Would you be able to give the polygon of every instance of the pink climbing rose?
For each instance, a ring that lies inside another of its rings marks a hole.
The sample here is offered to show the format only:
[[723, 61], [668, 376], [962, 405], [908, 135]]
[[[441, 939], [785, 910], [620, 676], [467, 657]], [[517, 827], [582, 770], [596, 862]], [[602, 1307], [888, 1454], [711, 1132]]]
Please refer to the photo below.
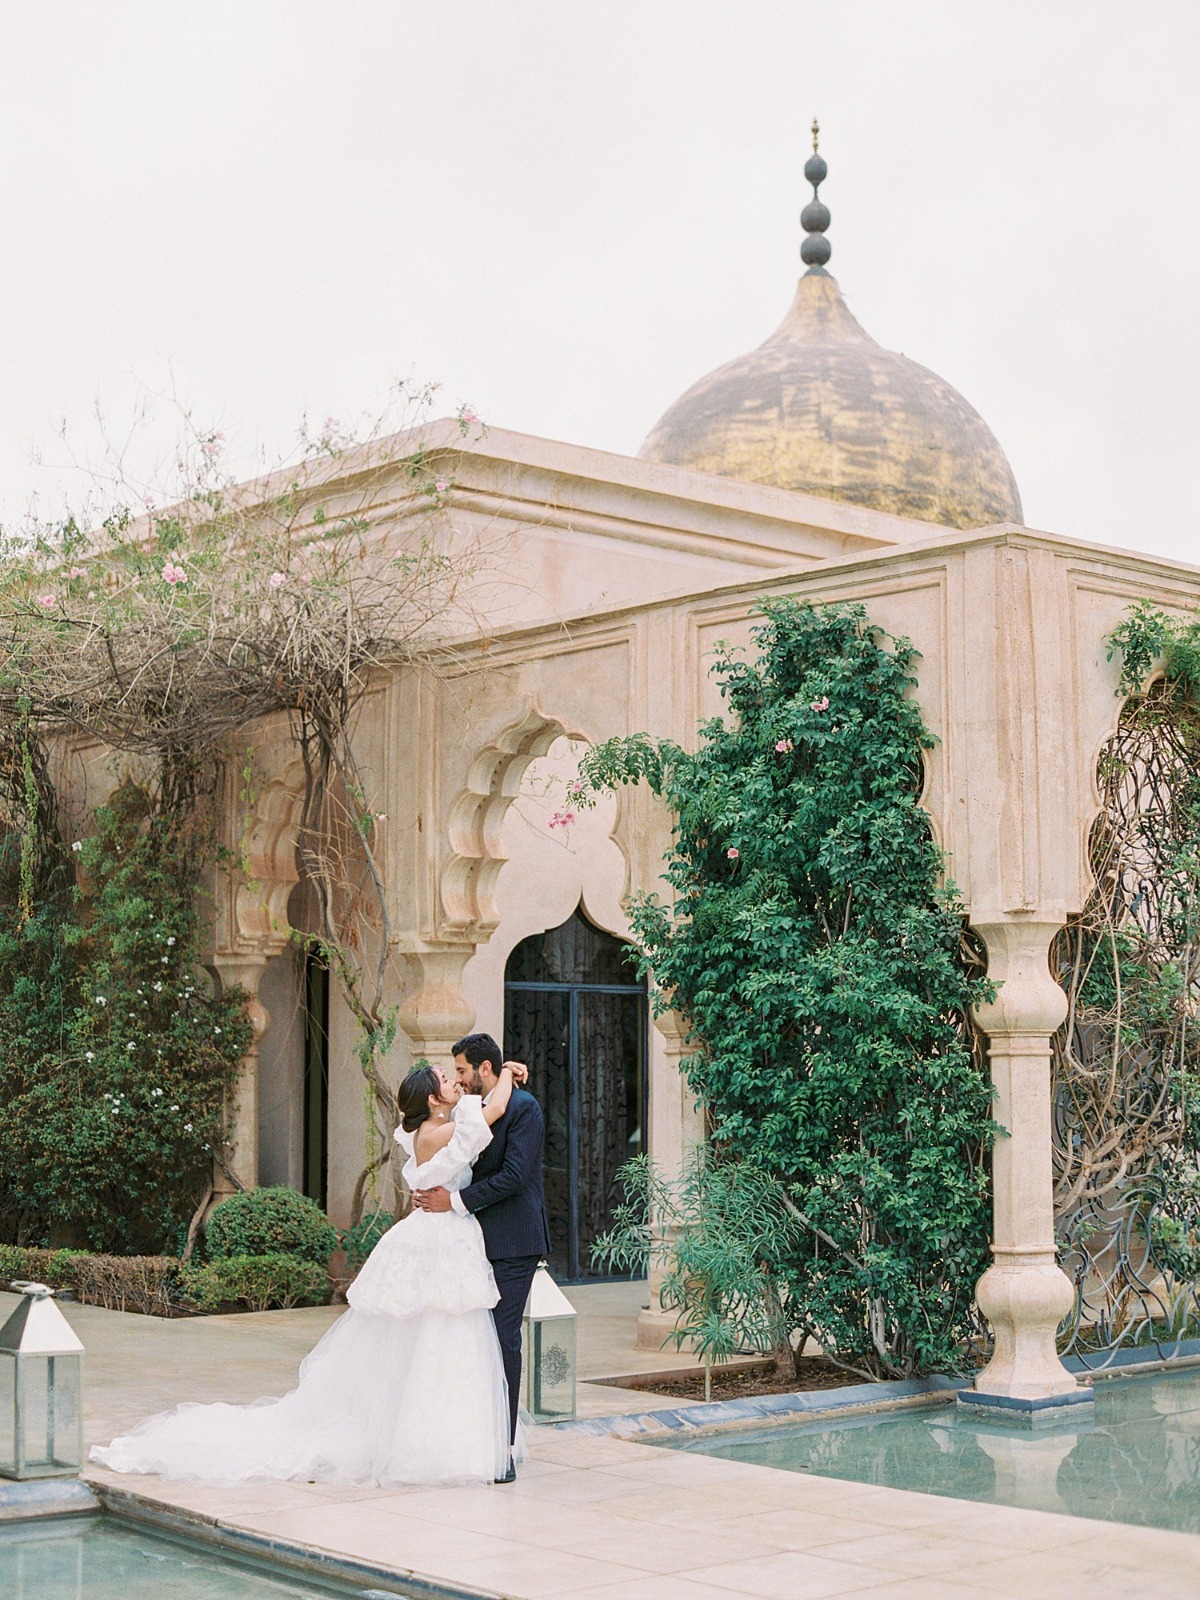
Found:
[[815, 712], [822, 712], [828, 709], [830, 704], [829, 697], [826, 695], [814, 700], [811, 704], [811, 709]]
[[790, 752], [794, 749], [793, 742], [789, 739], [781, 739], [775, 743], [775, 752], [782, 753]]
[[728, 848], [726, 853], [729, 860], [737, 860], [740, 856], [740, 850], [736, 847], [732, 846]]
[[187, 582], [187, 574], [183, 566], [175, 562], [169, 561], [164, 565], [161, 574], [163, 581], [172, 586]]

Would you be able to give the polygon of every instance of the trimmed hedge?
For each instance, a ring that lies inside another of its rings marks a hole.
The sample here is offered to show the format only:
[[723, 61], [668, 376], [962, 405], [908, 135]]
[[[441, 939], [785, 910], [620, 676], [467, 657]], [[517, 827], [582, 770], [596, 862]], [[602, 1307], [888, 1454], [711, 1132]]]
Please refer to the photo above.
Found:
[[319, 1304], [328, 1299], [328, 1276], [323, 1266], [292, 1254], [273, 1253], [261, 1255], [238, 1255], [223, 1257], [188, 1271], [185, 1288], [189, 1303], [203, 1311], [216, 1311], [231, 1303], [238, 1303], [253, 1311]]
[[232, 1256], [200, 1266], [185, 1265], [172, 1256], [119, 1257], [67, 1250], [56, 1251], [0, 1245], [0, 1285], [22, 1280], [42, 1282], [53, 1288], [73, 1291], [81, 1301], [110, 1309], [162, 1316], [232, 1310], [240, 1306], [252, 1310], [280, 1309], [323, 1303], [329, 1297], [329, 1283], [324, 1267], [298, 1256], [278, 1252], [260, 1256]]
[[283, 1186], [259, 1188], [232, 1195], [215, 1207], [205, 1225], [205, 1248], [210, 1259], [238, 1257], [294, 1256], [324, 1268], [339, 1245], [338, 1234], [316, 1202], [292, 1189]]

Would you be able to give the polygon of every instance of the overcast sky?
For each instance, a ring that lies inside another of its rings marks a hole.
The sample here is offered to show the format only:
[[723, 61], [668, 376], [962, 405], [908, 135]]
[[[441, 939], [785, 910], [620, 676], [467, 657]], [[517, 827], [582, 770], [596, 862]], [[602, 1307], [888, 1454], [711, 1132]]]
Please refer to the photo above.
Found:
[[633, 454], [660, 412], [702, 372], [758, 343], [780, 321], [795, 286], [809, 121], [820, 115], [835, 273], [854, 313], [875, 338], [943, 374], [979, 409], [1009, 453], [1030, 525], [1200, 562], [1200, 8], [1191, 0], [520, 0], [68, 0], [0, 1], [0, 219], [0, 515], [15, 517], [35, 490], [50, 510], [68, 486], [54, 432], [64, 417], [83, 456], [94, 448], [97, 403], [120, 434], [141, 394], [174, 393], [203, 425], [222, 429], [238, 469], [291, 449], [300, 412], [348, 419], [375, 406], [395, 377], [434, 380], [496, 425]]

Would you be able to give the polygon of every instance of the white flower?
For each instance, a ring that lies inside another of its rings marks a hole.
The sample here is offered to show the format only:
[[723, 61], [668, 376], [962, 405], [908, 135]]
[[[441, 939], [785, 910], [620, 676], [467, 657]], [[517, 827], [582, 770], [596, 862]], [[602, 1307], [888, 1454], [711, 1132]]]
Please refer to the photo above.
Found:
[[222, 1032], [221, 1027], [214, 1027], [214, 1034], [219, 1036]]
[[176, 942], [175, 936], [168, 936], [166, 942], [168, 946], [173, 946]]
[[165, 956], [160, 958], [160, 962], [165, 965], [168, 964], [169, 958]]
[[90, 1051], [85, 1052], [85, 1059], [89, 1061], [94, 1060], [94, 1052], [89, 1050]]
[[193, 1126], [191, 1123], [187, 1123], [183, 1125], [184, 1127], [184, 1131], [189, 1133], [193, 1131]]
[[107, 1005], [106, 997], [99, 995], [95, 997], [95, 1003], [102, 1006]]
[[77, 840], [73, 842], [71, 848], [73, 853], [78, 853], [82, 851], [83, 845], [82, 841]]
[[172, 1104], [170, 1108], [171, 1112], [178, 1112], [180, 1108], [177, 1104]]
[[126, 1046], [127, 1052], [132, 1052], [135, 1047], [134, 1042], [130, 1041]]
[[163, 984], [161, 981], [157, 981], [153, 986], [155, 992], [161, 992], [163, 988]]

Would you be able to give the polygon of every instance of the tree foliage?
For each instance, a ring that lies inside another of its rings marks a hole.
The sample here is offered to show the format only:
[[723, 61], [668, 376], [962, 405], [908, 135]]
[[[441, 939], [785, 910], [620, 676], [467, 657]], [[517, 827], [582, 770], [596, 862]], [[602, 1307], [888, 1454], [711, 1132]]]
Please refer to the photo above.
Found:
[[684, 1069], [711, 1117], [716, 1157], [749, 1162], [778, 1181], [798, 1231], [782, 1266], [783, 1298], [796, 1327], [859, 1369], [887, 1375], [961, 1367], [976, 1327], [972, 1289], [987, 1262], [990, 1093], [968, 1011], [992, 992], [964, 935], [963, 911], [919, 803], [923, 752], [934, 744], [913, 697], [917, 653], [906, 640], [887, 641], [858, 605], [816, 606], [784, 599], [765, 603], [751, 656], [722, 650], [714, 668], [729, 714], [704, 723], [696, 752], [640, 736], [599, 745], [582, 763], [593, 789], [645, 780], [671, 809], [675, 829], [664, 875], [671, 897], [643, 896], [630, 909], [641, 960], [657, 985], [658, 1005], [681, 1013], [693, 1039]]

